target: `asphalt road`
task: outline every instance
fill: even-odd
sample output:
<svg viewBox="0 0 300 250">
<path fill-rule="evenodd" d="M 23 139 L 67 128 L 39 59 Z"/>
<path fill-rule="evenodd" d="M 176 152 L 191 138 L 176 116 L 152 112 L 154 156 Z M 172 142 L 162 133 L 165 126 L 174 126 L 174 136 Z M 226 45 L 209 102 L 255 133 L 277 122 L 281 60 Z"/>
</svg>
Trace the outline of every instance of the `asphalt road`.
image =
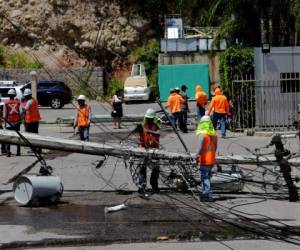
<svg viewBox="0 0 300 250">
<path fill-rule="evenodd" d="M 102 157 L 86 155 L 64 153 L 55 151 L 45 151 L 44 155 L 47 163 L 54 168 L 54 174 L 61 177 L 65 190 L 60 203 L 56 206 L 47 206 L 30 208 L 21 206 L 14 201 L 12 191 L 12 183 L 6 184 L 8 180 L 19 173 L 33 162 L 36 158 L 26 148 L 22 148 L 22 156 L 9 158 L 0 155 L 0 248 L 14 247 L 18 249 L 34 247 L 38 249 L 48 245 L 51 249 L 58 246 L 70 246 L 65 249 L 96 249 L 100 246 L 84 246 L 88 244 L 97 245 L 127 242 L 127 244 L 118 245 L 102 246 L 103 249 L 154 249 L 183 249 L 228 249 L 223 243 L 234 249 L 290 249 L 297 249 L 295 245 L 279 242 L 260 240 L 264 238 L 233 228 L 220 220 L 210 219 L 202 213 L 193 211 L 183 204 L 178 204 L 178 200 L 191 204 L 195 203 L 191 196 L 186 194 L 164 192 L 150 196 L 148 200 L 138 196 L 129 169 L 125 167 L 123 161 L 110 157 L 102 167 L 96 168 L 98 162 Z M 279 220 L 290 225 L 295 230 L 299 230 L 300 224 L 300 204 L 287 202 L 287 190 L 274 191 L 272 187 L 268 187 L 264 190 L 261 185 L 247 184 L 244 189 L 245 193 L 237 194 L 227 194 L 221 193 L 215 194 L 217 200 L 213 207 L 209 204 L 201 205 L 201 208 L 219 215 L 223 218 L 230 218 L 238 222 L 237 216 L 228 210 L 224 211 L 217 207 L 228 208 L 235 207 L 240 212 L 253 214 L 252 219 L 263 220 L 271 224 Z M 218 153 L 222 155 L 235 154 L 249 154 L 259 149 L 262 154 L 273 153 L 274 148 L 267 146 L 272 138 L 263 136 L 256 136 L 250 137 L 242 134 L 228 133 L 228 137 L 219 141 Z M 123 142 L 134 126 L 125 124 L 123 129 L 115 131 L 109 123 L 91 127 L 91 140 L 113 144 L 121 142 L 132 145 L 138 145 L 138 138 L 133 135 Z M 40 126 L 40 134 L 64 138 L 74 138 L 72 127 L 49 125 L 45 125 Z M 162 144 L 165 149 L 176 152 L 183 152 L 184 150 L 176 135 L 169 129 L 163 129 Z M 68 106 L 60 110 L 41 108 L 42 117 L 48 121 L 54 120 L 58 117 L 68 117 L 74 113 L 73 107 Z M 267 177 L 273 182 L 275 178 L 270 172 L 279 171 L 272 167 L 264 174 L 265 168 L 259 168 L 257 172 L 254 166 L 242 166 L 245 172 L 255 174 L 256 178 L 261 179 Z M 125 106 L 125 112 L 136 114 L 143 114 L 148 107 L 158 108 L 157 104 L 132 104 Z M 193 156 L 197 145 L 197 140 L 191 127 L 191 131 L 187 134 L 180 134 Z M 127 203 L 127 210 L 109 214 L 104 214 L 104 207 Z M 285 146 L 294 153 L 299 153 L 299 138 L 292 138 L 285 141 Z M 93 112 L 99 114 L 109 114 L 109 106 L 106 110 L 102 105 L 91 103 Z M 39 164 L 30 170 L 31 175 L 39 172 Z M 159 240 L 161 236 L 165 236 L 168 241 L 163 243 Z M 293 170 L 293 174 L 299 175 L 297 168 Z M 159 243 L 138 243 L 155 241 Z M 265 192 L 273 194 L 261 196 Z M 181 243 L 182 239 L 191 243 Z M 12 146 L 13 154 L 16 148 Z"/>
<path fill-rule="evenodd" d="M 40 107 L 42 119 L 44 121 L 51 121 L 51 122 L 55 121 L 59 117 L 63 118 L 73 116 L 75 112 L 76 102 L 72 104 L 65 105 L 62 109 L 52 109 L 48 107 Z M 135 103 L 133 104 L 123 104 L 123 108 L 124 114 L 144 114 L 148 108 L 152 108 L 156 110 L 160 110 L 160 109 L 157 103 Z M 111 109 L 110 105 L 111 104 L 94 101 L 88 103 L 91 107 L 93 115 L 110 115 L 111 111 Z M 191 106 L 193 106 L 193 103 L 191 103 Z"/>
</svg>

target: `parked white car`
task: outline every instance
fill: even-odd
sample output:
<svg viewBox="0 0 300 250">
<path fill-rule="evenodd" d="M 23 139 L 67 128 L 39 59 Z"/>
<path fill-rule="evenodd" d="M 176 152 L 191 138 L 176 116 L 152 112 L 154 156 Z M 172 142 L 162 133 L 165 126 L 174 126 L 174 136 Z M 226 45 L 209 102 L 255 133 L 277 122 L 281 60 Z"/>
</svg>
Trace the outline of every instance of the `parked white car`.
<svg viewBox="0 0 300 250">
<path fill-rule="evenodd" d="M 0 83 L 0 96 L 1 102 L 5 102 L 6 101 L 9 99 L 8 95 L 8 91 L 13 88 L 14 90 L 15 88 L 16 94 L 16 99 L 17 97 L 20 101 L 22 98 L 23 94 L 22 90 L 23 90 L 24 85 L 17 86 L 15 85 L 1 85 Z"/>
<path fill-rule="evenodd" d="M 131 76 L 126 78 L 124 85 L 124 98 L 125 102 L 134 101 L 140 100 L 147 101 L 150 99 L 151 93 L 151 89 L 148 84 L 148 81 L 146 76 L 145 69 L 144 65 L 140 64 L 133 64 L 131 74 Z"/>
</svg>

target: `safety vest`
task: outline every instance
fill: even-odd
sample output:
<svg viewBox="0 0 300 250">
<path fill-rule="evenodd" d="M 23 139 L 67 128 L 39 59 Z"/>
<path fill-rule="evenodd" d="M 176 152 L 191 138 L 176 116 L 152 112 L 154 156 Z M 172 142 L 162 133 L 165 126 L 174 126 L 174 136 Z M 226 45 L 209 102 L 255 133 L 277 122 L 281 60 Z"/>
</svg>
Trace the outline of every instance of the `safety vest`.
<svg viewBox="0 0 300 250">
<path fill-rule="evenodd" d="M 80 127 L 88 127 L 89 125 L 90 108 L 88 105 L 83 105 L 85 106 L 78 106 L 77 109 L 77 126 Z"/>
<path fill-rule="evenodd" d="M 201 92 L 197 92 L 196 95 L 196 103 L 204 108 L 207 103 L 207 96 L 205 92 L 203 91 L 199 91 Z"/>
<path fill-rule="evenodd" d="M 170 95 L 168 99 L 167 105 L 171 111 L 171 113 L 176 113 L 181 111 L 181 103 L 182 105 L 184 103 L 184 99 L 178 94 L 176 93 L 174 93 Z"/>
<path fill-rule="evenodd" d="M 198 162 L 200 165 L 207 166 L 213 166 L 215 163 L 216 154 L 217 142 L 217 136 L 214 136 L 204 135 L 202 146 L 200 153 L 198 157 Z"/>
<path fill-rule="evenodd" d="M 10 99 L 5 103 L 6 109 L 6 117 L 7 121 L 11 123 L 15 123 L 20 122 L 21 118 L 20 111 L 20 106 L 21 104 L 19 100 L 17 99 Z"/>
<path fill-rule="evenodd" d="M 31 104 L 29 109 L 27 110 L 26 111 L 24 121 L 25 119 L 25 123 L 27 123 L 37 122 L 41 119 L 38 106 L 38 102 L 33 98 L 29 100 L 31 100 Z"/>
<path fill-rule="evenodd" d="M 208 114 L 210 114 L 212 109 L 214 109 L 214 112 L 224 114 L 229 114 L 229 104 L 227 99 L 224 95 L 220 94 L 217 94 L 213 97 L 208 109 Z"/>
<path fill-rule="evenodd" d="M 142 124 L 142 129 L 140 132 L 140 142 L 142 147 L 147 148 L 156 148 L 158 149 L 160 147 L 159 142 L 160 135 L 157 133 L 159 129 L 159 127 L 154 123 L 146 123 Z M 151 131 L 156 132 L 156 134 L 151 133 Z"/>
</svg>

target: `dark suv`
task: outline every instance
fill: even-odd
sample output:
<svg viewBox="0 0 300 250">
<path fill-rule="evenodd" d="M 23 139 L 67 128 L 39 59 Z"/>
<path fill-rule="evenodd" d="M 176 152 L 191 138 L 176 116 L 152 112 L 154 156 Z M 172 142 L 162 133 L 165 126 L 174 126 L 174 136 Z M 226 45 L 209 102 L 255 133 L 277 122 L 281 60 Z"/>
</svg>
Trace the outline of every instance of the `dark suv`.
<svg viewBox="0 0 300 250">
<path fill-rule="evenodd" d="M 54 109 L 58 109 L 63 107 L 66 104 L 70 103 L 72 100 L 72 92 L 70 88 L 63 82 L 51 80 L 47 81 L 38 81 L 37 88 L 37 97 L 38 101 L 41 106 L 49 106 Z M 31 90 L 31 83 L 28 83 L 22 88 L 23 92 L 25 88 L 30 88 Z"/>
</svg>

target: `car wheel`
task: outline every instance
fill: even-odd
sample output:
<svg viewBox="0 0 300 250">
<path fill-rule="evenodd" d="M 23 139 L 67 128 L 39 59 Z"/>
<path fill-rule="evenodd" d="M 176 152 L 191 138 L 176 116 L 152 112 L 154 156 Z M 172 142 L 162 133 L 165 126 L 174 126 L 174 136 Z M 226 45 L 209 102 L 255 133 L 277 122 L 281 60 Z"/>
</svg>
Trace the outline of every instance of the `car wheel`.
<svg viewBox="0 0 300 250">
<path fill-rule="evenodd" d="M 51 108 L 56 109 L 60 109 L 63 105 L 62 100 L 60 98 L 56 97 L 55 97 L 51 99 L 50 104 Z"/>
</svg>

